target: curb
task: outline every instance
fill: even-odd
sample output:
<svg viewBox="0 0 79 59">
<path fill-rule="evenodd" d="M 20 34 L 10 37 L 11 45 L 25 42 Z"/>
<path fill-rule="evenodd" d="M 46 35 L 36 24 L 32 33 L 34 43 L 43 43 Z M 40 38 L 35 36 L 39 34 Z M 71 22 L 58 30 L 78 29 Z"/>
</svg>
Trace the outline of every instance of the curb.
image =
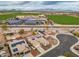
<svg viewBox="0 0 79 59">
<path fill-rule="evenodd" d="M 55 36 L 53 36 L 58 42 L 58 44 L 54 45 L 56 46 L 53 46 L 43 53 L 40 54 L 35 57 L 39 57 L 43 55 L 53 49 L 57 47 L 60 43 L 60 41 L 56 38 L 56 34 Z"/>
<path fill-rule="evenodd" d="M 79 55 L 75 49 L 73 49 L 73 47 L 79 44 L 79 38 L 75 36 L 77 38 L 78 42 L 77 42 L 73 45 L 70 47 L 70 50 L 75 54 L 79 56 Z"/>
</svg>

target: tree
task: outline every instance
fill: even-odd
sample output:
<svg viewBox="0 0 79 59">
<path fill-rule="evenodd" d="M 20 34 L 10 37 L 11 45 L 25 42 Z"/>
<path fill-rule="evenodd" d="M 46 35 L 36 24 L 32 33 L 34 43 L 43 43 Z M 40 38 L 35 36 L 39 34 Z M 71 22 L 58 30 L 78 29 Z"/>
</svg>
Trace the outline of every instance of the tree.
<svg viewBox="0 0 79 59">
<path fill-rule="evenodd" d="M 69 57 L 73 57 L 75 55 L 71 52 L 66 52 L 65 51 L 64 56 Z"/>
<path fill-rule="evenodd" d="M 24 34 L 25 30 L 24 32 L 24 29 L 22 29 L 17 33 L 22 34 Z"/>
<path fill-rule="evenodd" d="M 34 35 L 36 35 L 36 32 L 34 31 L 31 33 Z"/>
<path fill-rule="evenodd" d="M 4 48 L 0 46 L 0 50 L 2 50 Z"/>
<path fill-rule="evenodd" d="M 79 37 L 79 32 L 76 32 L 72 34 L 74 34 L 74 35 Z"/>
</svg>

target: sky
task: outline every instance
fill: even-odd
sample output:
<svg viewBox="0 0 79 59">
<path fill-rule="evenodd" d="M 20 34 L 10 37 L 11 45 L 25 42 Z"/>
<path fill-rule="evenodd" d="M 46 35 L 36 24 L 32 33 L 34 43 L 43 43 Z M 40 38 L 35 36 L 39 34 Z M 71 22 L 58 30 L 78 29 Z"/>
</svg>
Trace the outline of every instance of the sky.
<svg viewBox="0 0 79 59">
<path fill-rule="evenodd" d="M 79 11 L 79 1 L 0 1 L 0 10 L 10 10 L 14 9 L 19 10 L 50 10 L 55 11 L 53 10 L 60 11 Z"/>
</svg>

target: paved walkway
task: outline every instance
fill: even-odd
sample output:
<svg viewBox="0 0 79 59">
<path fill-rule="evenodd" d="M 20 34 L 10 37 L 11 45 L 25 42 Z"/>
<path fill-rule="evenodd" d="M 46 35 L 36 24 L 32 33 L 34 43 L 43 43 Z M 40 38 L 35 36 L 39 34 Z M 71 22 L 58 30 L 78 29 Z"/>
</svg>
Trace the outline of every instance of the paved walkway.
<svg viewBox="0 0 79 59">
<path fill-rule="evenodd" d="M 58 34 L 57 37 L 60 41 L 60 45 L 54 49 L 53 49 L 40 57 L 56 57 L 64 54 L 64 52 L 70 52 L 75 55 L 70 57 L 79 57 L 77 55 L 70 51 L 70 47 L 78 41 L 76 37 L 70 35 L 64 34 Z"/>
</svg>

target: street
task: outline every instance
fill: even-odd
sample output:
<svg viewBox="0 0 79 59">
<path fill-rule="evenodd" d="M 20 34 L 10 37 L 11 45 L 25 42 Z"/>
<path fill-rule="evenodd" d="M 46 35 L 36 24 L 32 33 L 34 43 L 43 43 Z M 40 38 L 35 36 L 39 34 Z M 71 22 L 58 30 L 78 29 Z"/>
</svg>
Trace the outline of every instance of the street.
<svg viewBox="0 0 79 59">
<path fill-rule="evenodd" d="M 76 38 L 73 36 L 65 34 L 60 34 L 58 35 L 57 36 L 58 40 L 59 38 L 60 44 L 60 45 L 54 49 L 53 49 L 40 57 L 56 57 L 62 55 L 66 52 L 70 52 L 75 56 L 70 56 L 73 57 L 79 57 L 70 51 L 70 47 L 78 41 L 77 38 Z"/>
</svg>

